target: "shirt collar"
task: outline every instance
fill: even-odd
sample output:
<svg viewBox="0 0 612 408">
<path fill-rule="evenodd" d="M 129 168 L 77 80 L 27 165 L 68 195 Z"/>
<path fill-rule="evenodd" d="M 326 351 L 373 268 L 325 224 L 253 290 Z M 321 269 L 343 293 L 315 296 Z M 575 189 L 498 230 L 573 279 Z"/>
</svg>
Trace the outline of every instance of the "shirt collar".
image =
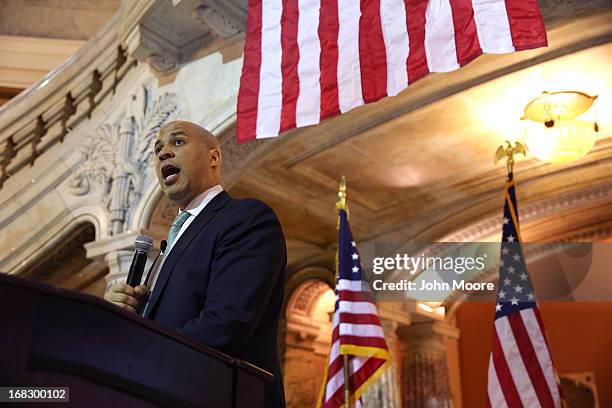
<svg viewBox="0 0 612 408">
<path fill-rule="evenodd" d="M 217 184 L 197 196 L 186 206 L 184 211 L 188 212 L 195 217 L 196 217 L 214 197 L 223 191 L 221 185 Z M 180 208 L 179 212 L 182 210 Z"/>
</svg>

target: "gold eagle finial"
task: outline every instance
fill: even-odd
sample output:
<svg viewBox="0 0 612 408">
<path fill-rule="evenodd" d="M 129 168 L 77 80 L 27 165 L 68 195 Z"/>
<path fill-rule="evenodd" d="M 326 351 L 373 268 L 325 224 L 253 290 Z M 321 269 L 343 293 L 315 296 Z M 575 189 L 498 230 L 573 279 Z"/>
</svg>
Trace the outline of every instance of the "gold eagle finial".
<svg viewBox="0 0 612 408">
<path fill-rule="evenodd" d="M 513 172 L 513 166 L 515 162 L 514 157 L 515 154 L 523 154 L 525 157 L 527 149 L 525 145 L 520 142 L 515 142 L 513 147 L 512 142 L 506 141 L 506 146 L 500 145 L 496 151 L 494 159 L 495 164 L 496 164 L 505 157 L 509 174 Z"/>
</svg>

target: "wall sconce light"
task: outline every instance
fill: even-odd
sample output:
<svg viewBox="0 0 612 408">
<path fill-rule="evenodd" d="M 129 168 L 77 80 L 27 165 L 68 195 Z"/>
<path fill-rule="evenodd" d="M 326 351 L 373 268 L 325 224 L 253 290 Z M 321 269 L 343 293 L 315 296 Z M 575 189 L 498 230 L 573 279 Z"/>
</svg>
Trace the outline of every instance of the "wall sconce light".
<svg viewBox="0 0 612 408">
<path fill-rule="evenodd" d="M 528 103 L 525 108 L 524 115 L 521 119 L 525 124 L 525 141 L 531 153 L 540 160 L 555 163 L 566 163 L 583 157 L 590 151 L 596 141 L 596 135 L 599 130 L 597 122 L 591 122 L 575 119 L 580 115 L 588 111 L 597 97 L 576 91 L 563 91 L 559 92 L 545 92 Z"/>
</svg>

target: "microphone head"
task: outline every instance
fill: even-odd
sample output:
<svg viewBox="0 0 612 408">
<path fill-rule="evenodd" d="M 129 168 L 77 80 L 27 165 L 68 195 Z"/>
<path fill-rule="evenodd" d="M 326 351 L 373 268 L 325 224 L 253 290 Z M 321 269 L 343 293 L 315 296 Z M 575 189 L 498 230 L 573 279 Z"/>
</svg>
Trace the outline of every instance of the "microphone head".
<svg viewBox="0 0 612 408">
<path fill-rule="evenodd" d="M 135 240 L 134 242 L 134 246 L 135 250 L 139 252 L 143 252 L 147 255 L 153 245 L 153 240 L 151 237 L 144 235 L 138 235 Z"/>
<path fill-rule="evenodd" d="M 165 252 L 167 246 L 167 242 L 166 240 L 162 240 L 160 244 L 160 246 L 161 252 Z"/>
</svg>

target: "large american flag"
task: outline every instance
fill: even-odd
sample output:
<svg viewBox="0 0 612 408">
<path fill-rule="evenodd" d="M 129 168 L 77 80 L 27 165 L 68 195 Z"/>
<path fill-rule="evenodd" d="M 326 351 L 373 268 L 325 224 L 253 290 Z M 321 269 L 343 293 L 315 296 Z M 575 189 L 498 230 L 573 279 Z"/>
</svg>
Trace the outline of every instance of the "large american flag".
<svg viewBox="0 0 612 408">
<path fill-rule="evenodd" d="M 493 335 L 493 346 L 489 361 L 488 378 L 488 406 L 496 408 L 511 407 L 561 407 L 561 395 L 558 377 L 552 361 L 541 317 L 535 300 L 534 289 L 527 271 L 520 244 L 521 240 L 513 177 L 511 172 L 505 187 L 505 198 L 500 265 L 500 272 Z"/>
<path fill-rule="evenodd" d="M 353 406 L 360 406 L 360 398 L 367 386 L 380 376 L 389 364 L 390 356 L 376 308 L 366 283 L 362 281 L 362 271 L 358 251 L 349 226 L 346 209 L 339 209 L 339 237 L 337 259 L 336 300 L 333 321 L 332 343 L 325 375 L 325 379 L 317 406 L 325 408 L 341 407 L 345 404 L 344 355 L 348 355 L 349 389 Z"/>
<path fill-rule="evenodd" d="M 446 72 L 458 69 L 483 53 L 505 53 L 546 46 L 547 39 L 537 0 L 249 0 L 244 59 L 237 109 L 237 142 L 275 136 L 288 129 L 316 124 L 325 119 L 388 96 L 396 95 L 412 83 L 431 72 Z"/>
</svg>

